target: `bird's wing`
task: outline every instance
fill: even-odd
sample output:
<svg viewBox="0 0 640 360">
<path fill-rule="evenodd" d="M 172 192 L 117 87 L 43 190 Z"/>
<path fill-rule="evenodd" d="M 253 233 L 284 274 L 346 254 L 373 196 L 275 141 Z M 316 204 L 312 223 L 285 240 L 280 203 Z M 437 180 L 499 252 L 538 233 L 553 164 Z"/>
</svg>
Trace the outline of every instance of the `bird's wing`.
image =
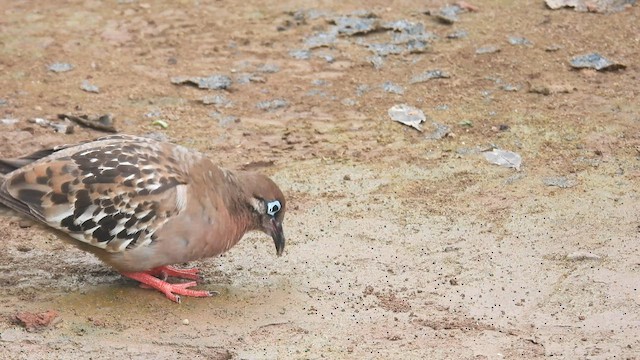
<svg viewBox="0 0 640 360">
<path fill-rule="evenodd" d="M 49 226 L 69 234 L 73 238 L 113 253 L 147 245 L 154 241 L 154 233 L 170 218 L 180 213 L 186 207 L 188 175 L 181 171 L 184 159 L 176 155 L 176 145 L 164 144 L 142 138 L 115 135 L 52 152 L 46 156 L 8 174 L 0 186 L 0 202 L 18 212 L 31 217 Z"/>
</svg>

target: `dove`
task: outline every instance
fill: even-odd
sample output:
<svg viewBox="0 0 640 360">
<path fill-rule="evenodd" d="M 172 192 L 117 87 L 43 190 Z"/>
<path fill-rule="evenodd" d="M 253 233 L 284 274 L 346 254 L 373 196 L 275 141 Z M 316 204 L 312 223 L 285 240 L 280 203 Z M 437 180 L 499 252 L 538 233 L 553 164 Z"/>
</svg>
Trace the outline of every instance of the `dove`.
<svg viewBox="0 0 640 360">
<path fill-rule="evenodd" d="M 286 207 L 285 197 L 277 185 L 267 176 L 253 172 L 233 171 L 220 167 L 203 153 L 174 144 L 130 135 L 112 135 L 81 143 L 46 149 L 20 158 L 0 160 L 0 204 L 56 233 L 62 239 L 94 255 L 126 277 L 141 282 L 140 286 L 156 289 L 172 301 L 180 302 L 180 296 L 206 297 L 214 294 L 208 291 L 191 289 L 197 282 L 171 283 L 166 281 L 169 276 L 197 281 L 199 269 L 178 269 L 172 265 L 220 255 L 236 245 L 248 231 L 261 231 L 273 238 L 277 256 L 281 256 L 285 246 L 283 223 Z"/>
</svg>

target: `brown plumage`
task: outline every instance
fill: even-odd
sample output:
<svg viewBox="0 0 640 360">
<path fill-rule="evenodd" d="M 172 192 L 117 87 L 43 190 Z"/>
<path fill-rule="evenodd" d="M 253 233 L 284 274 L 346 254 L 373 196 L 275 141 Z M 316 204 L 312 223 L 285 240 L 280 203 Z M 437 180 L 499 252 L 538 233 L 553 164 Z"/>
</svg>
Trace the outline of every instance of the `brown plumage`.
<svg viewBox="0 0 640 360">
<path fill-rule="evenodd" d="M 273 237 L 278 255 L 282 254 L 285 242 L 282 227 L 286 204 L 283 194 L 274 182 L 267 177 L 256 173 L 230 171 L 219 167 L 201 153 L 176 145 L 133 136 L 114 135 L 83 143 L 43 150 L 19 159 L 0 160 L 0 203 L 20 214 L 47 226 L 78 247 L 92 253 L 124 275 L 163 292 L 170 299 L 179 302 L 178 294 L 190 296 L 210 296 L 209 292 L 186 289 L 196 283 L 170 284 L 165 281 L 167 276 L 197 279 L 197 269 L 177 270 L 170 265 L 218 255 L 230 249 L 249 231 L 260 230 Z"/>
</svg>

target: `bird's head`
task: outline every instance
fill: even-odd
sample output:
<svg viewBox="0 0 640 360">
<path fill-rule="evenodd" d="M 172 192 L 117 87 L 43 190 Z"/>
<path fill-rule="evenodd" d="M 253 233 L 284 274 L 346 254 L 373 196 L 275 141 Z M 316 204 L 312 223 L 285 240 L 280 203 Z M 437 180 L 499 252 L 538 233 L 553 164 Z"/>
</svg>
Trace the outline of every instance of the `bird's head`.
<svg viewBox="0 0 640 360">
<path fill-rule="evenodd" d="M 286 202 L 283 193 L 275 183 L 268 177 L 257 173 L 245 173 L 243 179 L 246 189 L 248 189 L 249 203 L 253 213 L 254 229 L 262 231 L 269 235 L 273 238 L 277 255 L 281 256 L 284 250 L 285 244 L 285 238 L 283 228 L 283 223 L 286 207 Z"/>
</svg>

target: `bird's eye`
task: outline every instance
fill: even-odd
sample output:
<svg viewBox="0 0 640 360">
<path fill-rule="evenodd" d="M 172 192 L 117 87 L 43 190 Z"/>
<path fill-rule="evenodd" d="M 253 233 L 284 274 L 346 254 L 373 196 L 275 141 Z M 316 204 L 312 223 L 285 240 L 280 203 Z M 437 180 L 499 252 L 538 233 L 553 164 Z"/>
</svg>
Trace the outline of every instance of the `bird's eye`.
<svg viewBox="0 0 640 360">
<path fill-rule="evenodd" d="M 271 216 L 275 216 L 276 213 L 281 209 L 281 205 L 279 201 L 278 200 L 274 200 L 267 203 L 267 214 Z"/>
</svg>

